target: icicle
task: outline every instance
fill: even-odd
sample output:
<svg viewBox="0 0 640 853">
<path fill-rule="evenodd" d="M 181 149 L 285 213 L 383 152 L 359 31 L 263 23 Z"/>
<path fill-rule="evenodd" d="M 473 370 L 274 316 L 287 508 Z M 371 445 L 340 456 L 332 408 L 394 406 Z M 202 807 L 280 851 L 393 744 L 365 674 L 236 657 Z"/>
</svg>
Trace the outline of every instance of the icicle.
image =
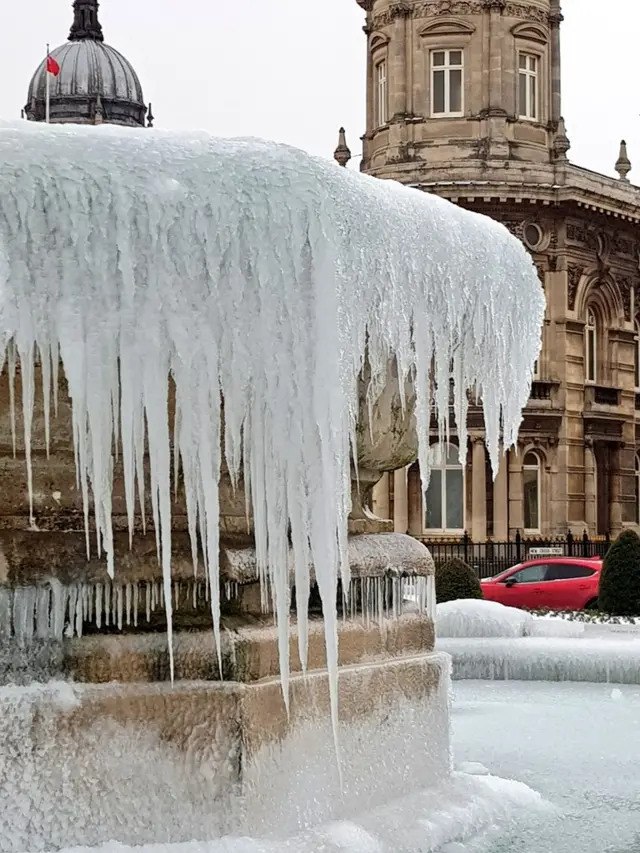
<svg viewBox="0 0 640 853">
<path fill-rule="evenodd" d="M 115 588 L 117 592 L 116 598 L 117 614 L 117 622 L 118 630 L 122 632 L 124 621 L 123 622 L 124 612 L 124 595 L 123 586 L 119 584 Z"/>
<path fill-rule="evenodd" d="M 7 352 L 7 356 L 9 383 L 10 407 L 10 415 L 12 442 L 13 456 L 16 457 L 16 428 L 15 405 L 15 383 L 17 355 L 15 346 L 15 342 L 11 340 L 8 345 Z"/>
<path fill-rule="evenodd" d="M 131 625 L 131 615 L 133 592 L 133 585 L 127 582 L 125 589 L 125 601 L 126 623 L 127 627 Z"/>
<path fill-rule="evenodd" d="M 103 611 L 103 597 L 104 593 L 102 583 L 97 583 L 95 590 L 95 620 L 97 629 L 100 630 L 102 625 Z"/>
<path fill-rule="evenodd" d="M 333 728 L 337 746 L 338 678 L 336 584 L 351 588 L 345 536 L 350 505 L 351 448 L 355 447 L 359 375 L 367 352 L 372 374 L 371 406 L 389 360 L 396 357 L 398 378 L 414 382 L 422 484 L 429 484 L 429 423 L 434 413 L 441 437 L 448 436 L 451 378 L 456 416 L 465 411 L 464 393 L 473 386 L 481 391 L 489 452 L 494 472 L 501 429 L 505 449 L 514 443 L 527 400 L 545 306 L 539 279 L 525 248 L 502 225 L 400 184 L 372 179 L 287 147 L 254 140 L 219 140 L 206 136 L 112 128 L 37 126 L 25 122 L 0 127 L 0 194 L 4 214 L 0 221 L 0 321 L 12 385 L 17 353 L 21 366 L 25 451 L 29 471 L 34 351 L 61 357 L 72 402 L 74 449 L 89 549 L 89 506 L 92 502 L 98 552 L 104 551 L 113 578 L 112 506 L 113 450 L 120 430 L 129 529 L 136 486 L 145 525 L 145 432 L 147 437 L 151 501 L 171 654 L 171 476 L 181 464 L 194 562 L 200 537 L 217 649 L 220 656 L 218 536 L 221 444 L 232 481 L 241 466 L 252 517 L 263 605 L 275 605 L 284 695 L 287 687 L 290 579 L 287 536 L 291 529 L 300 624 L 300 659 L 306 659 L 306 589 L 312 564 L 323 605 Z M 359 591 L 364 621 L 383 619 L 386 584 L 363 582 Z M 175 387 L 177 431 L 172 459 L 169 426 L 169 376 Z M 119 619 L 113 586 L 105 587 L 104 612 L 111 624 Z"/>
<path fill-rule="evenodd" d="M 19 587 L 15 589 L 13 599 L 13 625 L 14 635 L 19 646 L 27 646 L 32 640 L 34 628 L 34 621 L 36 601 L 36 587 L 31 586 L 27 587 Z"/>
<path fill-rule="evenodd" d="M 64 633 L 64 637 L 73 638 L 76 622 L 76 611 L 78 595 L 78 584 L 71 584 L 68 588 L 68 613 L 66 619 L 66 625 Z"/>
<path fill-rule="evenodd" d="M 8 639 L 12 634 L 13 593 L 11 589 L 0 585 L 0 639 Z"/>
<path fill-rule="evenodd" d="M 51 636 L 57 640 L 61 640 L 64 634 L 65 624 L 65 618 L 68 595 L 68 588 L 56 579 L 51 579 L 51 586 L 52 599 L 51 610 Z"/>
<path fill-rule="evenodd" d="M 138 628 L 139 601 L 140 583 L 135 583 L 133 586 L 133 621 L 134 627 Z"/>
<path fill-rule="evenodd" d="M 40 639 L 47 639 L 51 636 L 50 623 L 51 601 L 51 588 L 47 585 L 37 586 L 36 599 L 36 636 Z"/>
<path fill-rule="evenodd" d="M 75 610 L 75 631 L 77 636 L 81 638 L 83 634 L 83 629 L 85 614 L 85 587 L 82 583 L 78 589 L 78 593 Z"/>
<path fill-rule="evenodd" d="M 145 590 L 145 596 L 146 618 L 148 624 L 151 620 L 152 602 L 153 591 L 151 582 L 147 582 Z"/>
</svg>

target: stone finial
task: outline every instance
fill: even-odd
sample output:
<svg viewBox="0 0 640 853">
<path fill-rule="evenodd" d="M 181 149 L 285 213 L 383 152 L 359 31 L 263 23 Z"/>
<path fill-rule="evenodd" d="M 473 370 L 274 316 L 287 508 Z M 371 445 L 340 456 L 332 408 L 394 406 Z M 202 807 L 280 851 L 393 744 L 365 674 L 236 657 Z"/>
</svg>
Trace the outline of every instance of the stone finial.
<svg viewBox="0 0 640 853">
<path fill-rule="evenodd" d="M 632 167 L 631 163 L 628 157 L 626 141 L 622 139 L 620 146 L 619 156 L 615 166 L 615 170 L 618 174 L 621 181 L 628 182 L 628 173 L 631 171 Z"/>
<path fill-rule="evenodd" d="M 334 152 L 334 158 L 341 167 L 346 167 L 351 158 L 351 152 L 346 143 L 346 132 L 343 126 L 339 130 L 339 136 L 338 145 Z"/>
<path fill-rule="evenodd" d="M 151 101 L 148 106 L 147 121 L 147 127 L 149 128 L 153 128 L 154 118 L 155 120 L 155 118 L 153 114 Z"/>
<path fill-rule="evenodd" d="M 564 118 L 560 117 L 556 129 L 553 140 L 553 153 L 555 161 L 567 161 L 567 153 L 570 149 L 571 145 L 567 136 Z"/>
<path fill-rule="evenodd" d="M 96 100 L 94 116 L 94 121 L 95 125 L 104 123 L 104 115 L 102 102 L 101 97 L 98 93 Z"/>
</svg>

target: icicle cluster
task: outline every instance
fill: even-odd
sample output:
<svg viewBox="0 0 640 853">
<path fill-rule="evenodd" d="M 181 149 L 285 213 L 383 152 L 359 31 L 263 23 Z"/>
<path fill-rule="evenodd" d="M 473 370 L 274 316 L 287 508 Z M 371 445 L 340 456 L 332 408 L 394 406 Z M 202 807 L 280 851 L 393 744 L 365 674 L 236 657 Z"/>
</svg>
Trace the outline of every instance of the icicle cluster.
<svg viewBox="0 0 640 853">
<path fill-rule="evenodd" d="M 60 640 L 64 637 L 82 637 L 86 623 L 93 623 L 97 629 L 112 627 L 122 631 L 124 627 L 137 627 L 144 618 L 148 624 L 156 611 L 166 611 L 163 585 L 158 582 L 75 584 L 63 584 L 58 581 L 51 581 L 46 584 L 25 586 L 13 588 L 0 586 L 0 639 L 14 638 L 20 646 L 26 646 L 34 639 L 47 639 Z M 203 581 L 173 583 L 170 608 L 175 612 L 187 608 L 196 609 L 209 601 L 209 585 Z M 229 600 L 237 595 L 237 584 L 225 584 L 224 597 Z"/>
<path fill-rule="evenodd" d="M 295 553 L 301 660 L 306 663 L 306 610 L 312 561 L 323 600 L 334 721 L 337 715 L 337 580 L 349 581 L 346 554 L 347 517 L 350 509 L 350 454 L 358 405 L 357 380 L 367 344 L 375 395 L 391 357 L 396 357 L 401 382 L 412 377 L 416 389 L 422 477 L 426 483 L 429 421 L 434 404 L 443 432 L 447 432 L 451 376 L 460 445 L 465 448 L 466 389 L 474 387 L 484 403 L 488 447 L 495 471 L 501 430 L 507 447 L 515 440 L 539 348 L 544 299 L 536 272 L 523 247 L 501 225 L 421 192 L 361 175 L 288 147 L 258 140 L 220 140 L 203 133 L 181 134 L 150 130 L 21 125 L 0 125 L 0 327 L 3 349 L 14 347 L 21 364 L 27 463 L 34 395 L 34 356 L 40 354 L 47 401 L 61 357 L 73 405 L 73 427 L 78 475 L 86 507 L 93 492 L 98 543 L 113 573 L 111 498 L 114 445 L 121 443 L 130 524 L 137 499 L 144 500 L 143 453 L 146 444 L 150 457 L 152 506 L 167 599 L 170 603 L 171 480 L 172 470 L 168 409 L 168 376 L 176 388 L 175 465 L 182 466 L 194 552 L 199 535 L 210 580 L 214 629 L 219 649 L 218 529 L 221 446 L 233 478 L 242 471 L 251 502 L 260 575 L 269 581 L 279 628 L 282 682 L 287 697 L 289 604 L 288 533 Z"/>
<path fill-rule="evenodd" d="M 45 584 L 14 587 L 0 586 L 0 640 L 13 639 L 23 648 L 35 640 L 57 640 L 83 636 L 86 624 L 93 624 L 97 630 L 135 628 L 151 622 L 152 614 L 166 613 L 164 586 L 156 581 L 63 584 L 54 580 Z M 367 627 L 376 624 L 382 627 L 386 619 L 398 619 L 406 610 L 424 613 L 435 619 L 435 592 L 434 575 L 426 577 L 403 578 L 397 577 L 352 578 L 345 600 L 342 614 L 344 621 L 360 621 Z M 204 580 L 174 582 L 172 586 L 171 607 L 173 613 L 188 610 L 195 611 L 209 604 L 209 585 Z M 222 600 L 230 601 L 238 596 L 239 584 L 226 581 L 221 590 Z"/>
</svg>

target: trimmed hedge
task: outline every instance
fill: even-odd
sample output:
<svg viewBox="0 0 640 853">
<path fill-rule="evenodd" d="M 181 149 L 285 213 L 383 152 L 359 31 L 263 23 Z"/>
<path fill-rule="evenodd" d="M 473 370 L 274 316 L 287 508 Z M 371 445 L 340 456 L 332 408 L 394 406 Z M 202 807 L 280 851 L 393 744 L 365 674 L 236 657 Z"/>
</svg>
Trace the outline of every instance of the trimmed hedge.
<svg viewBox="0 0 640 853">
<path fill-rule="evenodd" d="M 436 591 L 436 602 L 440 603 L 462 599 L 482 599 L 483 595 L 480 582 L 472 568 L 459 558 L 455 557 L 436 567 L 435 577 Z"/>
<path fill-rule="evenodd" d="M 640 616 L 640 537 L 632 530 L 625 530 L 613 543 L 604 559 L 599 588 L 599 609 L 614 616 Z"/>
</svg>

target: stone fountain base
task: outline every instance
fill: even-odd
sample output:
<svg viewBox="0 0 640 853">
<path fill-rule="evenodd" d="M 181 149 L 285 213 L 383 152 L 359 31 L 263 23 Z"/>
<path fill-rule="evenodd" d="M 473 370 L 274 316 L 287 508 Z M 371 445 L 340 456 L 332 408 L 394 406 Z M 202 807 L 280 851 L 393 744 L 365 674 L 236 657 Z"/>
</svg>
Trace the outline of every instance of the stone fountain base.
<svg viewBox="0 0 640 853">
<path fill-rule="evenodd" d="M 367 662 L 360 660 L 341 667 L 339 740 L 343 775 L 341 788 L 330 722 L 328 680 L 324 670 L 291 676 L 290 715 L 286 714 L 279 680 L 270 676 L 251 683 L 187 681 L 175 683 L 149 683 L 72 685 L 68 683 L 0 688 L 0 804 L 0 852 L 9 853 L 102 844 L 113 838 L 128 845 L 210 838 L 225 834 L 291 835 L 304 826 L 346 816 L 435 783 L 449 772 L 449 659 L 441 654 L 425 653 Z"/>
<path fill-rule="evenodd" d="M 113 839 L 128 845 L 210 839 L 223 835 L 291 836 L 304 827 L 354 814 L 440 781 L 449 771 L 449 660 L 434 652 L 433 563 L 425 547 L 407 537 L 376 534 L 351 537 L 349 548 L 353 577 L 350 603 L 339 620 L 339 739 L 341 779 L 331 721 L 323 623 L 319 613 L 309 623 L 308 675 L 301 673 L 294 615 L 290 639 L 290 711 L 287 715 L 280 684 L 277 635 L 271 615 L 261 613 L 252 549 L 228 549 L 222 556 L 223 583 L 233 588 L 222 620 L 222 681 L 210 629 L 179 630 L 174 634 L 175 684 L 170 685 L 167 637 L 148 607 L 161 616 L 157 575 L 146 580 L 126 571 L 112 586 L 66 558 L 54 580 L 36 576 L 36 586 L 25 586 L 27 562 L 18 562 L 19 549 L 6 550 L 11 585 L 0 586 L 6 611 L 3 625 L 11 627 L 0 649 L 0 803 L 0 853 L 99 845 Z M 191 581 L 185 601 L 199 603 L 199 590 Z M 179 579 L 171 595 L 181 602 L 186 580 Z M 64 615 L 64 632 L 53 631 L 53 614 Z M 177 612 L 188 621 L 191 604 L 181 605 Z M 96 601 L 108 622 L 97 625 Z M 78 566 L 72 574 L 62 575 L 62 566 Z"/>
</svg>

